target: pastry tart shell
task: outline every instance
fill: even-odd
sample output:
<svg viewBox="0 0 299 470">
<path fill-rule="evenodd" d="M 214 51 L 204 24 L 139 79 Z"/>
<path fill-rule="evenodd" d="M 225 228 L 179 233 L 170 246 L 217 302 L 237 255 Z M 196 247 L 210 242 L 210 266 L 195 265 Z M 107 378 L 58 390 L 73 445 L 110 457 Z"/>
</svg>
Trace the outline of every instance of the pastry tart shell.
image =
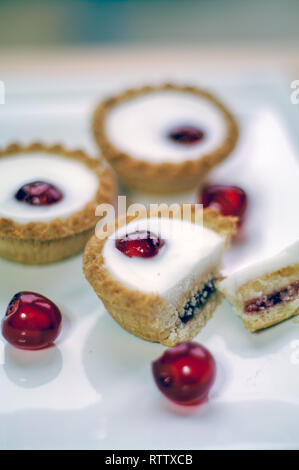
<svg viewBox="0 0 299 470">
<path fill-rule="evenodd" d="M 195 87 L 170 84 L 165 84 L 158 86 L 147 86 L 137 89 L 129 89 L 117 95 L 109 97 L 100 103 L 94 111 L 92 128 L 95 140 L 104 158 L 109 162 L 116 172 L 121 182 L 131 188 L 152 193 L 162 193 L 167 194 L 194 189 L 211 169 L 224 160 L 234 149 L 238 140 L 239 130 L 237 122 L 226 106 L 209 92 Z M 192 93 L 196 96 L 204 97 L 214 105 L 224 117 L 227 129 L 226 136 L 221 146 L 208 154 L 200 155 L 198 159 L 187 160 L 180 163 L 153 163 L 135 158 L 117 149 L 108 138 L 105 128 L 106 118 L 109 112 L 116 106 L 133 98 L 153 92 L 171 90 Z"/>
<path fill-rule="evenodd" d="M 0 148 L 0 158 L 7 158 L 21 154 L 28 153 L 32 154 L 40 152 L 59 156 L 81 162 L 94 172 L 99 182 L 98 188 L 94 198 L 81 210 L 76 212 L 65 218 L 57 218 L 48 222 L 32 222 L 21 224 L 9 218 L 0 218 L 0 256 L 9 260 L 25 264 L 45 264 L 58 261 L 76 254 L 81 251 L 92 234 L 95 226 L 99 219 L 95 214 L 96 207 L 102 203 L 115 203 L 116 193 L 116 186 L 112 172 L 103 161 L 89 157 L 83 150 L 68 150 L 60 145 L 47 146 L 39 142 L 24 146 L 14 143 L 5 148 Z"/>
<path fill-rule="evenodd" d="M 105 242 L 111 233 L 110 231 L 105 238 L 98 238 L 94 235 L 87 243 L 83 257 L 83 270 L 86 278 L 93 288 L 98 297 L 102 300 L 108 312 L 124 329 L 133 334 L 149 341 L 162 343 L 167 346 L 172 346 L 184 340 L 192 339 L 200 330 L 212 315 L 222 297 L 217 290 L 212 300 L 207 303 L 201 312 L 199 320 L 192 319 L 188 324 L 188 328 L 182 329 L 178 322 L 177 311 L 185 303 L 190 292 L 184 294 L 175 308 L 158 294 L 146 293 L 131 289 L 113 277 L 105 266 L 102 253 Z M 223 217 L 216 209 L 204 209 L 203 224 L 225 237 L 228 243 L 236 228 L 237 219 L 233 217 Z M 115 230 L 139 217 L 128 216 L 117 220 Z M 206 273 L 205 277 L 201 278 L 200 282 L 193 286 L 194 291 L 201 289 L 212 273 Z M 195 206 L 192 213 L 195 218 Z"/>
</svg>

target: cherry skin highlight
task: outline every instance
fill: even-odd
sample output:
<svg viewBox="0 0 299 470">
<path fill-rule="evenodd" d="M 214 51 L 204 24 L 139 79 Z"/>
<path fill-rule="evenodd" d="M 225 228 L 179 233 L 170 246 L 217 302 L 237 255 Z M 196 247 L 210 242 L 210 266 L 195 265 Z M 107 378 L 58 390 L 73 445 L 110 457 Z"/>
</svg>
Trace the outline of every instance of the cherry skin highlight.
<svg viewBox="0 0 299 470">
<path fill-rule="evenodd" d="M 116 240 L 115 245 L 118 250 L 128 257 L 135 257 L 148 258 L 153 257 L 157 255 L 160 249 L 164 245 L 164 241 L 155 235 L 148 231 L 137 231 L 131 234 L 128 234 L 124 237 Z"/>
<path fill-rule="evenodd" d="M 155 382 L 160 391 L 169 399 L 178 404 L 183 405 L 198 405 L 206 401 L 210 390 L 214 382 L 216 373 L 216 367 L 214 359 L 210 352 L 205 348 L 199 344 L 194 342 L 183 342 L 165 351 L 162 356 L 152 363 L 152 370 Z"/>
<path fill-rule="evenodd" d="M 246 214 L 247 204 L 247 196 L 244 190 L 236 186 L 224 185 L 211 185 L 205 187 L 202 192 L 199 199 L 204 208 L 209 207 L 214 207 L 221 212 L 222 215 L 227 216 L 236 216 L 239 220 L 238 225 L 241 226 L 244 220 Z"/>
<path fill-rule="evenodd" d="M 168 135 L 168 138 L 179 144 L 186 145 L 192 145 L 196 144 L 201 141 L 205 137 L 205 133 L 203 130 L 191 125 L 184 125 L 175 128 L 170 131 Z"/>
<path fill-rule="evenodd" d="M 40 181 L 34 181 L 24 185 L 19 189 L 15 195 L 15 197 L 18 201 L 27 203 L 28 204 L 36 206 L 48 206 L 57 203 L 62 200 L 63 196 L 62 192 L 56 187 L 52 184 Z"/>
<path fill-rule="evenodd" d="M 61 329 L 62 316 L 60 311 L 56 305 L 49 299 L 39 294 L 25 291 L 15 295 L 10 302 L 7 308 L 6 314 L 2 322 L 2 333 L 5 339 L 12 345 L 18 348 L 32 350 L 45 348 L 53 344 Z"/>
</svg>

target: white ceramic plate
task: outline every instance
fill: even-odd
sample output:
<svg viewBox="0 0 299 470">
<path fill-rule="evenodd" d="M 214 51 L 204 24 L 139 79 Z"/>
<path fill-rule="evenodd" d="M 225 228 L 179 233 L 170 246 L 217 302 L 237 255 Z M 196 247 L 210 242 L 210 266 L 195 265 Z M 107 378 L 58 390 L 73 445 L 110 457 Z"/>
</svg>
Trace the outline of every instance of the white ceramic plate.
<svg viewBox="0 0 299 470">
<path fill-rule="evenodd" d="M 167 402 L 156 389 L 151 375 L 150 364 L 164 350 L 162 346 L 145 342 L 125 332 L 110 318 L 84 278 L 81 269 L 81 260 L 80 256 L 58 264 L 42 267 L 26 267 L 0 260 L 0 310 L 3 317 L 8 301 L 19 290 L 33 290 L 47 295 L 60 306 L 64 314 L 64 330 L 55 347 L 39 352 L 25 352 L 12 348 L 0 338 L 0 449 L 91 448 L 99 449 L 280 448 L 299 448 L 299 320 L 293 319 L 258 334 L 248 333 L 227 302 L 222 304 L 197 339 L 211 350 L 217 360 L 218 374 L 208 404 L 196 409 L 184 409 Z M 210 176 L 211 181 L 237 183 L 249 193 L 250 205 L 245 241 L 229 250 L 224 270 L 229 271 L 281 248 L 299 236 L 298 209 L 299 185 L 298 152 L 298 109 L 290 101 L 290 83 L 271 73 L 257 79 L 258 74 L 213 76 L 193 71 L 189 75 L 174 73 L 163 76 L 206 86 L 218 93 L 233 109 L 240 121 L 242 130 L 240 143 L 233 156 Z M 16 140 L 26 143 L 36 139 L 51 143 L 59 141 L 73 148 L 79 146 L 96 153 L 90 132 L 90 114 L 97 99 L 110 91 L 144 79 L 135 75 L 122 77 L 101 77 L 72 79 L 65 77 L 50 83 L 37 77 L 5 77 L 7 88 L 6 104 L 0 107 L 0 146 Z"/>
</svg>

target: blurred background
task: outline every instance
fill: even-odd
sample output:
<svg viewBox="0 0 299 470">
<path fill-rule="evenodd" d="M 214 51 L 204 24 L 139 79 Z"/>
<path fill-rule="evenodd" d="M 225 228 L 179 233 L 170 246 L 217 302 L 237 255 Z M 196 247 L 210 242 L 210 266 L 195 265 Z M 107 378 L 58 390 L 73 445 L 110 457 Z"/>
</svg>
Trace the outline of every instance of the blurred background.
<svg viewBox="0 0 299 470">
<path fill-rule="evenodd" d="M 240 45 L 265 43 L 273 48 L 289 45 L 299 44 L 299 0 L 293 0 L 87 0 L 0 0 L 0 47 L 49 46 L 72 45 L 112 45 L 123 46 L 135 44 L 190 44 L 194 45 L 212 44 L 231 44 Z"/>
<path fill-rule="evenodd" d="M 0 79 L 10 83 L 26 72 L 56 77 L 65 72 L 81 74 L 112 73 L 130 71 L 135 68 L 157 70 L 163 67 L 175 67 L 180 71 L 192 66 L 221 71 L 225 69 L 244 71 L 246 67 L 251 70 L 276 70 L 287 71 L 293 80 L 299 77 L 299 0 L 19 0 L 0 0 Z"/>
</svg>

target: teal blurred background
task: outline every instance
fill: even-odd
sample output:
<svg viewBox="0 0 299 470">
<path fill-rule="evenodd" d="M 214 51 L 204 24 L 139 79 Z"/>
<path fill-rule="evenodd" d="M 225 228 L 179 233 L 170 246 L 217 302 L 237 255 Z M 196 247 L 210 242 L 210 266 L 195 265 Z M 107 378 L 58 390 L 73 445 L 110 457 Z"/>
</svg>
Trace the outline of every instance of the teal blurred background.
<svg viewBox="0 0 299 470">
<path fill-rule="evenodd" d="M 225 43 L 233 44 L 266 43 L 272 46 L 299 43 L 299 0 L 85 0 L 0 0 L 0 47 L 33 46 L 38 47 L 63 45 L 114 44 L 120 45 L 133 44 L 168 44 L 183 43 L 195 45 Z"/>
</svg>

